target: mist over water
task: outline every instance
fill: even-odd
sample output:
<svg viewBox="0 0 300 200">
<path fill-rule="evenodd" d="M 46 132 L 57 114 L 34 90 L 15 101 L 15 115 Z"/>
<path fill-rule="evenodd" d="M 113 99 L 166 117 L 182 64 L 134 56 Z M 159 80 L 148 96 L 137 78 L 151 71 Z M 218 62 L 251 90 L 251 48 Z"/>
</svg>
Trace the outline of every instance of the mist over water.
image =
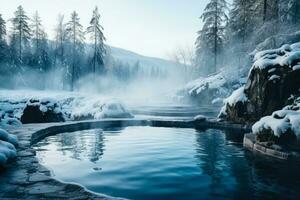
<svg viewBox="0 0 300 200">
<path fill-rule="evenodd" d="M 76 81 L 74 92 L 89 95 L 94 95 L 112 98 L 120 100 L 128 105 L 140 105 L 176 103 L 174 97 L 176 90 L 185 84 L 185 77 L 175 69 L 168 69 L 166 74 L 154 76 L 147 75 L 134 77 L 127 80 L 121 80 L 117 77 L 111 74 L 98 75 L 90 74 L 84 76 Z M 45 72 L 41 73 L 35 70 L 30 70 L 26 68 L 23 73 L 14 74 L 8 77 L 0 75 L 0 82 L 1 80 L 0 88 L 12 90 L 29 90 L 58 92 L 60 93 L 69 92 L 68 83 L 64 79 L 65 74 L 63 70 L 60 70 L 60 67 L 54 67 L 55 70 L 51 70 L 46 73 Z"/>
</svg>

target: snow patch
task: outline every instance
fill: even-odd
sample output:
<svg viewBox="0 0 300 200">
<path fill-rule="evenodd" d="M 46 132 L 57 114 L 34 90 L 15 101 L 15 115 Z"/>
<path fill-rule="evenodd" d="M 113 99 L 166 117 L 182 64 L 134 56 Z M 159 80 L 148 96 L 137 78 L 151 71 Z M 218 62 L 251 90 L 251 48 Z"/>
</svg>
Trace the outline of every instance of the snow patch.
<svg viewBox="0 0 300 200">
<path fill-rule="evenodd" d="M 273 81 L 280 80 L 280 76 L 276 75 L 272 75 L 269 79 L 271 81 Z"/>
<path fill-rule="evenodd" d="M 8 132 L 2 129 L 0 129 L 0 167 L 6 166 L 5 165 L 6 163 L 17 156 L 16 149 L 16 148 L 18 144 L 18 140 L 16 136 L 8 133 Z"/>
<path fill-rule="evenodd" d="M 244 91 L 244 86 L 241 87 L 233 92 L 229 97 L 224 100 L 224 104 L 226 105 L 227 104 L 231 106 L 235 105 L 238 102 L 244 102 L 248 101 L 248 99 L 245 94 Z"/>
<path fill-rule="evenodd" d="M 290 66 L 294 63 L 298 61 L 299 63 L 300 59 L 300 43 L 296 43 L 292 45 L 284 45 L 280 48 L 276 49 L 262 51 L 257 53 L 254 57 L 254 62 L 253 66 L 251 70 L 256 69 L 258 68 L 262 70 L 267 68 L 268 66 L 269 74 L 273 72 L 272 68 L 274 67 L 285 66 Z"/>
<path fill-rule="evenodd" d="M 253 125 L 252 130 L 254 134 L 259 134 L 263 132 L 263 130 L 272 130 L 273 134 L 278 137 L 279 137 L 286 133 L 290 130 L 297 136 L 298 140 L 300 140 L 300 112 L 298 111 L 286 110 L 279 110 L 281 111 L 274 112 L 271 116 L 267 116 L 262 118 L 257 122 Z"/>
</svg>

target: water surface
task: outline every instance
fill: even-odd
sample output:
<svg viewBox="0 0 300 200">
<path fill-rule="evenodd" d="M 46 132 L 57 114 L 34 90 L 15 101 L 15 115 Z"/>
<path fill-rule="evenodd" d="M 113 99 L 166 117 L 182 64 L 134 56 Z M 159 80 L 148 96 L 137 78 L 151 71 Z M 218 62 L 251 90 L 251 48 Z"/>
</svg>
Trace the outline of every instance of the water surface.
<svg viewBox="0 0 300 200">
<path fill-rule="evenodd" d="M 66 182 L 74 182 L 82 185 L 92 191 L 109 195 L 134 199 L 241 199 L 283 199 L 300 197 L 300 184 L 299 165 L 282 163 L 278 161 L 253 156 L 245 151 L 242 147 L 241 135 L 214 130 L 199 131 L 191 129 L 141 127 L 127 127 L 129 128 L 107 130 L 103 132 L 99 130 L 91 130 L 60 134 L 46 138 L 36 146 L 38 157 L 43 165 L 51 169 L 55 177 Z"/>
</svg>

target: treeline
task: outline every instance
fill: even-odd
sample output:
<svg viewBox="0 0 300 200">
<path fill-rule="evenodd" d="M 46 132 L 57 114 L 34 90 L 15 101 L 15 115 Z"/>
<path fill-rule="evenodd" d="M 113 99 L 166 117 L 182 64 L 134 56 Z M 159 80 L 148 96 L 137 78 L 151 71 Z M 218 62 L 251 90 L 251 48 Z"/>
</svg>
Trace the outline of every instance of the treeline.
<svg viewBox="0 0 300 200">
<path fill-rule="evenodd" d="M 210 0 L 205 9 L 201 17 L 204 23 L 203 27 L 198 33 L 198 37 L 196 41 L 196 55 L 195 64 L 198 68 L 201 74 L 208 74 L 216 72 L 217 70 L 225 65 L 237 65 L 238 68 L 242 68 L 246 61 L 247 55 L 255 49 L 256 45 L 264 41 L 269 37 L 281 34 L 290 34 L 300 29 L 300 0 L 233 0 L 233 2 L 230 6 L 226 0 Z"/>
<path fill-rule="evenodd" d="M 59 15 L 55 31 L 55 37 L 54 41 L 49 41 L 38 12 L 35 13 L 31 19 L 27 16 L 22 6 L 19 6 L 10 20 L 12 27 L 8 32 L 6 28 L 6 23 L 0 14 L 0 57 L 1 75 L 11 76 L 16 75 L 26 84 L 27 77 L 22 75 L 29 71 L 33 73 L 39 73 L 43 79 L 42 74 L 54 69 L 54 67 L 58 67 L 64 75 L 63 82 L 63 87 L 73 90 L 75 81 L 86 73 L 105 73 L 104 60 L 106 52 L 104 43 L 105 39 L 103 32 L 103 28 L 100 24 L 100 15 L 97 6 L 93 11 L 89 26 L 84 30 L 76 11 L 72 12 L 69 21 L 65 23 L 64 16 Z M 91 50 L 86 56 L 85 46 L 85 36 L 88 36 L 92 45 L 90 45 Z"/>
<path fill-rule="evenodd" d="M 157 77 L 166 74 L 162 70 L 154 67 L 148 70 L 143 69 L 139 63 L 124 63 L 119 61 L 115 61 L 110 55 L 110 50 L 105 43 L 106 38 L 103 33 L 103 28 L 101 24 L 99 12 L 97 6 L 92 12 L 89 26 L 85 29 L 81 24 L 77 11 L 72 12 L 68 20 L 62 15 L 58 16 L 53 40 L 49 38 L 45 30 L 38 12 L 35 12 L 32 18 L 28 17 L 22 6 L 19 6 L 15 12 L 13 17 L 6 22 L 0 15 L 0 86 L 12 86 L 14 85 L 44 89 L 47 81 L 52 85 L 56 85 L 55 89 L 73 90 L 78 80 L 85 76 L 90 75 L 88 80 L 92 82 L 95 79 L 102 76 L 112 76 L 122 81 L 127 81 L 142 76 Z M 11 23 L 11 29 L 7 30 L 7 22 Z"/>
</svg>

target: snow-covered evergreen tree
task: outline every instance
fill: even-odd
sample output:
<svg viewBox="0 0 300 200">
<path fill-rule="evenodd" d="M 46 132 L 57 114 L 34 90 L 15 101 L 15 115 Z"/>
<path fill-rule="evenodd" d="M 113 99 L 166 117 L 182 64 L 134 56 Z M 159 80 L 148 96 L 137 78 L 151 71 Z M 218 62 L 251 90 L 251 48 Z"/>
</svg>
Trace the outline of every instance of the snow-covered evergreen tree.
<svg viewBox="0 0 300 200">
<path fill-rule="evenodd" d="M 258 22 L 260 21 L 264 23 L 268 21 L 277 21 L 279 18 L 279 16 L 280 2 L 286 0 L 255 0 L 253 3 L 255 12 L 254 15 L 254 16 L 258 18 L 257 20 Z"/>
<path fill-rule="evenodd" d="M 57 19 L 57 24 L 55 30 L 55 47 L 54 54 L 55 58 L 54 61 L 56 66 L 58 60 L 61 64 L 62 63 L 65 61 L 65 47 L 67 40 L 66 24 L 64 22 L 64 15 L 59 15 Z"/>
<path fill-rule="evenodd" d="M 300 1 L 298 0 L 285 0 L 287 1 L 286 4 L 286 19 L 290 22 L 294 24 L 299 24 L 300 22 Z"/>
<path fill-rule="evenodd" d="M 230 18 L 229 22 L 231 38 L 235 38 L 235 42 L 240 42 L 245 43 L 246 40 L 253 32 L 255 21 L 253 17 L 254 12 L 253 7 L 254 1 L 256 0 L 234 0 L 232 6 L 232 8 L 230 12 Z"/>
<path fill-rule="evenodd" d="M 69 78 L 71 79 L 70 83 L 71 91 L 73 91 L 74 87 L 75 78 L 77 77 L 80 70 L 80 67 L 78 63 L 79 61 L 79 57 L 81 57 L 84 52 L 84 36 L 83 27 L 80 23 L 80 19 L 76 11 L 73 11 L 71 15 L 71 19 L 66 25 L 67 36 L 71 44 L 71 48 L 70 63 L 71 68 L 70 73 L 69 71 L 71 77 Z"/>
<path fill-rule="evenodd" d="M 210 68 L 209 72 L 216 72 L 217 68 L 218 55 L 225 39 L 225 28 L 228 18 L 226 13 L 228 8 L 226 0 L 211 0 L 206 6 L 204 12 L 201 17 L 204 23 L 203 27 L 198 33 L 198 37 L 196 43 L 196 48 L 197 60 L 202 62 L 206 59 L 211 59 L 213 56 L 213 61 L 209 60 Z M 201 55 L 206 54 L 205 57 Z"/>
<path fill-rule="evenodd" d="M 100 24 L 100 15 L 98 9 L 98 7 L 96 7 L 93 12 L 93 14 L 92 18 L 90 22 L 90 26 L 87 28 L 87 32 L 90 36 L 90 38 L 93 44 L 93 49 L 92 64 L 93 68 L 92 71 L 95 75 L 97 66 L 98 66 L 99 72 L 102 73 L 104 72 L 104 57 L 106 52 L 104 42 L 106 40 L 103 33 L 103 28 Z"/>
<path fill-rule="evenodd" d="M 55 41 L 54 54 L 54 58 L 53 58 L 55 70 L 60 71 L 62 74 L 62 88 L 65 89 L 67 84 L 66 84 L 68 77 L 68 69 L 66 55 L 66 48 L 68 39 L 67 36 L 66 25 L 64 21 L 64 15 L 58 15 L 57 22 L 55 30 Z"/>
<path fill-rule="evenodd" d="M 35 66 L 37 66 L 39 71 L 44 71 L 50 68 L 50 59 L 48 53 L 48 48 L 47 35 L 41 23 L 42 22 L 40 17 L 37 11 L 36 11 L 34 15 L 33 14 L 32 22 L 30 26 L 31 28 L 32 40 L 33 52 L 31 64 Z"/>
<path fill-rule="evenodd" d="M 1 13 L 0 16 L 0 63 L 5 62 L 7 58 L 7 52 L 8 50 L 6 40 L 6 23 L 4 19 L 3 20 Z"/>
<path fill-rule="evenodd" d="M 16 53 L 17 57 L 18 58 L 14 60 L 19 64 L 24 64 L 23 57 L 24 49 L 29 49 L 29 43 L 31 35 L 30 27 L 29 27 L 28 23 L 29 19 L 21 5 L 19 6 L 14 14 L 14 18 L 12 18 L 12 25 L 11 46 L 15 51 L 14 52 Z"/>
</svg>

